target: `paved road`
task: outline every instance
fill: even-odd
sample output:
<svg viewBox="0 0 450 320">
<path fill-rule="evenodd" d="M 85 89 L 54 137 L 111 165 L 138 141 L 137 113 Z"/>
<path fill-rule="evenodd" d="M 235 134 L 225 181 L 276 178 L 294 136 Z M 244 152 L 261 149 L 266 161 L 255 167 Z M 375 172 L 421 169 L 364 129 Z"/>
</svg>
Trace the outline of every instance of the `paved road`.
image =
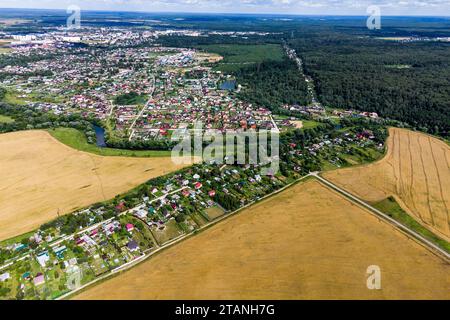
<svg viewBox="0 0 450 320">
<path fill-rule="evenodd" d="M 305 74 L 303 61 L 301 59 L 293 49 L 291 49 L 285 42 L 284 47 L 284 48 L 289 58 L 293 60 L 297 65 L 299 71 L 301 75 L 304 79 L 307 84 L 308 90 L 308 92 L 311 98 L 311 105 L 318 107 L 323 107 L 319 101 L 317 97 L 315 85 L 314 80 L 309 76 Z"/>
<path fill-rule="evenodd" d="M 153 99 L 153 95 L 155 91 L 156 87 L 156 79 L 154 75 L 153 76 L 153 84 L 151 92 L 149 95 L 149 98 L 147 102 L 143 108 L 141 110 L 132 123 L 128 130 L 129 130 L 130 132 L 129 140 L 130 142 L 134 134 L 134 131 L 133 127 L 134 127 L 137 121 L 147 109 L 149 105 Z"/>
<path fill-rule="evenodd" d="M 110 110 L 108 115 L 109 119 L 112 115 L 115 107 L 113 102 L 112 100 L 108 100 L 108 102 L 110 106 Z"/>
<path fill-rule="evenodd" d="M 450 260 L 450 254 L 445 251 L 438 246 L 433 243 L 419 234 L 393 219 L 384 213 L 363 201 L 336 185 L 331 182 L 320 176 L 318 172 L 314 172 L 309 175 L 314 177 L 327 186 L 331 188 L 340 193 L 352 201 L 364 207 L 383 219 L 401 230 L 417 240 L 430 249 L 444 257 L 448 260 Z"/>
<path fill-rule="evenodd" d="M 270 119 L 274 128 L 275 129 L 278 134 L 280 131 L 275 121 L 274 120 L 272 115 L 270 115 Z"/>
</svg>

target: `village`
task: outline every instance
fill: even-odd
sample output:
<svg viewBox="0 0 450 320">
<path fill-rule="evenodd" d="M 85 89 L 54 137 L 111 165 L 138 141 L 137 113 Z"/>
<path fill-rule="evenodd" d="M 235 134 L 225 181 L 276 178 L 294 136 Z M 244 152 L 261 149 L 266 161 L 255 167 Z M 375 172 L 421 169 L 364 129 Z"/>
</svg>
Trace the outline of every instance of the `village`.
<svg viewBox="0 0 450 320">
<path fill-rule="evenodd" d="M 214 129 L 220 131 L 275 130 L 286 134 L 281 138 L 280 171 L 265 175 L 261 173 L 262 165 L 219 164 L 212 160 L 150 181 L 134 190 L 108 201 L 63 216 L 43 225 L 36 231 L 0 243 L 0 299 L 55 299 L 149 257 L 164 248 L 293 183 L 315 171 L 337 168 L 369 162 L 382 156 L 384 151 L 384 137 L 377 131 L 379 118 L 377 114 L 326 108 L 314 101 L 309 106 L 291 105 L 280 106 L 285 114 L 273 114 L 269 109 L 240 100 L 237 95 L 243 88 L 234 77 L 217 70 L 213 66 L 223 58 L 219 55 L 194 49 L 165 47 L 157 45 L 158 36 L 167 31 L 93 30 L 87 29 L 81 36 L 76 33 L 56 32 L 24 39 L 19 37 L 12 54 L 24 56 L 25 64 L 0 68 L 0 82 L 8 91 L 7 98 L 31 108 L 62 115 L 79 114 L 86 118 L 94 118 L 101 122 L 110 138 L 132 141 L 170 140 L 174 131 L 180 129 L 193 130 L 195 121 L 202 121 L 205 130 Z M 189 36 L 200 36 L 200 32 L 174 31 Z M 106 50 L 98 45 L 104 43 L 114 46 L 114 50 Z M 362 119 L 362 123 L 346 123 L 346 119 Z M 247 35 L 230 32 L 222 35 L 233 37 Z M 50 56 L 46 59 L 33 60 L 33 56 Z M 138 46 L 147 41 L 153 46 Z"/>
<path fill-rule="evenodd" d="M 162 47 L 158 45 L 158 36 L 175 33 L 187 36 L 208 36 L 187 30 L 135 31 L 128 29 L 87 29 L 80 33 L 71 33 L 63 30 L 30 36 L 2 35 L 13 38 L 11 55 L 23 58 L 26 63 L 0 68 L 0 84 L 8 90 L 7 101 L 58 115 L 80 114 L 83 118 L 97 119 L 105 130 L 107 139 L 137 141 L 170 140 L 174 131 L 181 129 L 191 130 L 195 122 L 202 121 L 205 130 L 213 128 L 222 132 L 248 129 L 284 131 L 304 126 L 301 119 L 323 120 L 332 118 L 355 117 L 378 118 L 377 113 L 365 113 L 325 108 L 316 101 L 313 82 L 307 80 L 313 103 L 307 106 L 287 105 L 281 107 L 293 115 L 282 119 L 275 117 L 269 109 L 240 100 L 237 95 L 243 87 L 233 77 L 214 68 L 215 64 L 223 59 L 220 55 L 194 49 Z M 287 50 L 288 56 L 297 60 L 300 69 L 302 64 L 293 51 Z M 226 36 L 246 36 L 242 34 L 237 35 L 231 32 L 222 34 Z M 103 45 L 113 46 L 114 50 L 106 50 Z"/>
<path fill-rule="evenodd" d="M 341 167 L 364 162 L 382 155 L 384 148 L 372 131 L 351 127 L 339 129 L 339 134 L 331 136 L 326 131 L 309 139 L 308 144 L 303 147 L 295 140 L 288 140 L 280 155 L 283 161 L 280 172 L 272 175 L 262 175 L 260 165 L 220 165 L 212 161 L 200 164 L 163 177 L 153 179 L 137 189 L 110 201 L 92 206 L 43 225 L 38 231 L 0 243 L 0 298 L 35 299 L 54 299 L 106 275 L 116 272 L 149 256 L 158 250 L 223 218 L 241 208 L 256 202 L 288 185 L 317 168 Z"/>
<path fill-rule="evenodd" d="M 172 30 L 135 32 L 131 31 L 94 29 L 83 32 L 82 36 L 61 31 L 27 37 L 11 35 L 15 39 L 11 44 L 13 51 L 11 55 L 23 58 L 27 63 L 20 65 L 7 65 L 0 69 L 0 84 L 8 90 L 8 96 L 15 102 L 43 111 L 67 115 L 77 113 L 86 118 L 91 117 L 102 121 L 110 136 L 122 139 L 150 140 L 170 137 L 170 133 L 184 124 L 191 124 L 195 121 L 203 121 L 208 129 L 230 130 L 252 128 L 272 129 L 276 127 L 269 110 L 239 100 L 230 92 L 239 91 L 240 87 L 231 76 L 213 70 L 212 66 L 223 58 L 218 55 L 191 49 L 161 47 L 157 45 L 158 36 L 171 34 Z M 114 50 L 105 50 L 104 45 L 114 46 Z M 187 31 L 182 31 L 190 36 L 200 36 Z M 151 43 L 151 46 L 138 46 L 143 43 Z M 233 32 L 226 35 L 233 36 Z"/>
</svg>

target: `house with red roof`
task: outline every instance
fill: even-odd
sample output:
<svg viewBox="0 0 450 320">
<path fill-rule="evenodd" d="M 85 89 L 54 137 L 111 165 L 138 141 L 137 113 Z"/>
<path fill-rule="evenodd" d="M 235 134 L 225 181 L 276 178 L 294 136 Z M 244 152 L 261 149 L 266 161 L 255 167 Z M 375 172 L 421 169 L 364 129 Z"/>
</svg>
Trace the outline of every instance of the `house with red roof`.
<svg viewBox="0 0 450 320">
<path fill-rule="evenodd" d="M 130 232 L 134 230 L 134 225 L 129 223 L 127 224 L 126 225 L 126 229 L 129 233 Z"/>
<path fill-rule="evenodd" d="M 125 211 L 126 208 L 124 202 L 119 203 L 115 208 L 116 208 L 116 211 L 121 212 Z"/>
<path fill-rule="evenodd" d="M 201 184 L 203 183 L 197 182 L 197 184 L 196 182 L 194 186 L 197 191 L 199 189 L 202 188 L 203 185 Z"/>
</svg>

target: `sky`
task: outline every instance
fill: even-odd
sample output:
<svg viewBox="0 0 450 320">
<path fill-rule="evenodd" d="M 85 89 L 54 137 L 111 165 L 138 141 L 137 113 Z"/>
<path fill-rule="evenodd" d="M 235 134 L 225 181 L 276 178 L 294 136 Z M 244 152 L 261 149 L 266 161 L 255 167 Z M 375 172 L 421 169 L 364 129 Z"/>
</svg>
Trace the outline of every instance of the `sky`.
<svg viewBox="0 0 450 320">
<path fill-rule="evenodd" d="M 71 5 L 77 5 L 83 10 L 133 11 L 154 12 L 179 12 L 244 13 L 261 14 L 274 13 L 278 14 L 317 15 L 367 15 L 367 8 L 372 5 L 380 6 L 381 15 L 418 15 L 441 16 L 450 16 L 450 0 L 19 0 L 0 0 L 0 8 L 66 9 Z"/>
</svg>

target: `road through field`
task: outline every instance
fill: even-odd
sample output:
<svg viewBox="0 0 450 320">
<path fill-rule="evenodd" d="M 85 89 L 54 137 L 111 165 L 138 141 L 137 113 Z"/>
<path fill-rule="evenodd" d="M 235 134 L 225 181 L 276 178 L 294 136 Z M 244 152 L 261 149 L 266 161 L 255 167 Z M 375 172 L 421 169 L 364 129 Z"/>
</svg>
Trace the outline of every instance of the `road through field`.
<svg viewBox="0 0 450 320">
<path fill-rule="evenodd" d="M 445 143 L 428 135 L 399 128 L 391 128 L 387 146 L 388 150 L 386 156 L 378 162 L 364 166 L 343 169 L 325 173 L 323 176 L 337 185 L 366 201 L 373 203 L 381 201 L 393 195 L 402 208 L 423 225 L 444 239 L 450 242 L 450 147 Z"/>
<path fill-rule="evenodd" d="M 322 183 L 327 186 L 337 191 L 355 203 L 360 205 L 365 208 L 368 209 L 392 225 L 397 227 L 401 230 L 405 232 L 426 246 L 433 251 L 440 255 L 450 263 L 450 254 L 440 247 L 422 236 L 413 230 L 410 229 L 384 213 L 365 202 L 361 200 L 329 181 L 323 178 L 317 173 L 312 173 L 311 175 L 318 179 Z"/>
<path fill-rule="evenodd" d="M 0 240 L 2 240 L 31 231 L 48 221 L 55 218 L 60 214 L 65 214 L 98 202 L 110 199 L 116 195 L 127 191 L 154 177 L 166 174 L 182 167 L 174 164 L 170 158 L 144 158 L 104 157 L 84 152 L 78 151 L 60 143 L 45 131 L 25 131 L 0 135 L 0 227 Z"/>
<path fill-rule="evenodd" d="M 449 264 L 389 224 L 316 181 L 309 181 L 297 185 L 253 206 L 189 239 L 166 250 L 126 272 L 86 290 L 74 298 L 80 299 L 422 299 L 450 299 Z M 367 267 L 377 265 L 381 268 L 382 290 L 368 290 L 367 285 Z"/>
</svg>

